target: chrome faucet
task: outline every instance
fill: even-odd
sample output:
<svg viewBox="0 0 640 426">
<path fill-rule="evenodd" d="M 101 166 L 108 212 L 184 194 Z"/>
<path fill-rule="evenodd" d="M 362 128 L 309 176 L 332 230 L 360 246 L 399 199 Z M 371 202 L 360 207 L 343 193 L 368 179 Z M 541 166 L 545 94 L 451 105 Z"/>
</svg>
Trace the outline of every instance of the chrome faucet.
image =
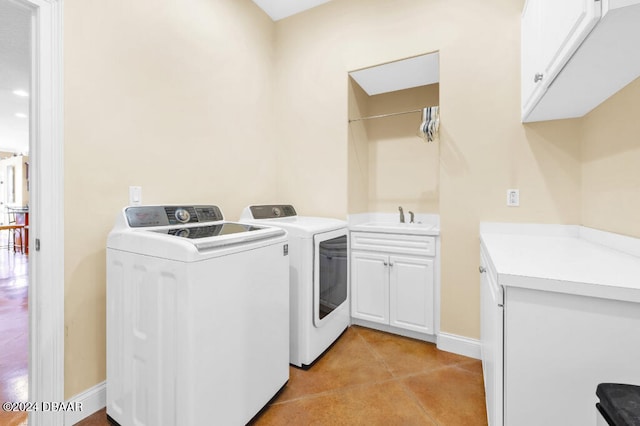
<svg viewBox="0 0 640 426">
<path fill-rule="evenodd" d="M 414 213 L 411 211 L 408 212 L 410 216 L 410 223 L 414 223 Z"/>
<path fill-rule="evenodd" d="M 400 219 L 400 223 L 405 223 L 405 219 L 403 209 L 400 205 L 398 208 L 399 209 Z"/>
</svg>

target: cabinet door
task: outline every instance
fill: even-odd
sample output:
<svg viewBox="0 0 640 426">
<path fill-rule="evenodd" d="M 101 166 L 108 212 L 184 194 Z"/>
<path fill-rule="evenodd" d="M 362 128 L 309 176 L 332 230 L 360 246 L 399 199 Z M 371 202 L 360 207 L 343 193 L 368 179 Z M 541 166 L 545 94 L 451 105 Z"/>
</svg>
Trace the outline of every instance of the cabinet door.
<svg viewBox="0 0 640 426">
<path fill-rule="evenodd" d="M 390 325 L 425 333 L 434 334 L 434 259 L 396 256 L 390 256 L 389 260 L 390 276 Z"/>
<path fill-rule="evenodd" d="M 601 14 L 601 1 L 587 0 L 565 0 L 561 1 L 551 0 L 543 0 L 541 8 L 541 62 L 544 67 L 541 71 L 543 75 L 543 81 L 546 88 L 550 84 L 596 24 Z"/>
<path fill-rule="evenodd" d="M 389 260 L 388 256 L 369 253 L 352 252 L 351 275 L 351 284 L 352 312 L 353 317 L 379 323 L 389 324 Z"/>
<path fill-rule="evenodd" d="M 528 0 L 523 11 L 521 23 L 521 87 L 522 117 L 524 121 L 544 94 L 546 90 L 596 24 L 601 16 L 601 1 L 587 0 Z"/>
<path fill-rule="evenodd" d="M 481 328 L 481 353 L 484 381 L 488 421 L 489 425 L 503 425 L 503 329 L 504 319 L 503 298 L 501 290 L 497 283 L 497 279 L 488 261 L 488 256 L 482 246 L 481 248 L 480 276 L 481 314 L 480 322 Z"/>
<path fill-rule="evenodd" d="M 535 105 L 543 89 L 543 85 L 541 79 L 537 78 L 536 74 L 542 73 L 543 68 L 541 58 L 542 30 L 541 21 L 541 12 L 542 0 L 528 0 L 523 11 L 521 22 L 521 94 L 522 112 L 523 118 Z"/>
</svg>

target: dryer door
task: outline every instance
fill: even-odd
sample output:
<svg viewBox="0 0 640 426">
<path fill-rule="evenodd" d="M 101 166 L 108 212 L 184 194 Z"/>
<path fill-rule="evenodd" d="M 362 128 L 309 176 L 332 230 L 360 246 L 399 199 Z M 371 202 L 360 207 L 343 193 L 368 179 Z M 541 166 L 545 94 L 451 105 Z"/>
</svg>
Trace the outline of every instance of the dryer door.
<svg viewBox="0 0 640 426">
<path fill-rule="evenodd" d="M 314 235 L 314 277 L 313 284 L 314 298 L 313 302 L 314 318 L 314 325 L 319 328 L 324 322 L 330 319 L 333 312 L 347 301 L 348 291 L 348 230 L 345 228 L 329 232 Z"/>
</svg>

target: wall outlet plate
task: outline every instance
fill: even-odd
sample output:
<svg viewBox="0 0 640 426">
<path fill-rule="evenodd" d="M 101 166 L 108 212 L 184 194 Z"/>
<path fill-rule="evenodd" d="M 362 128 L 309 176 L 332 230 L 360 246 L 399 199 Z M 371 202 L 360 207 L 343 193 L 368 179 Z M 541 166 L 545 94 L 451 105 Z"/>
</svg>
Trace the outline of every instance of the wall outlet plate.
<svg viewBox="0 0 640 426">
<path fill-rule="evenodd" d="M 519 206 L 519 189 L 508 189 L 507 192 L 507 206 Z"/>
</svg>

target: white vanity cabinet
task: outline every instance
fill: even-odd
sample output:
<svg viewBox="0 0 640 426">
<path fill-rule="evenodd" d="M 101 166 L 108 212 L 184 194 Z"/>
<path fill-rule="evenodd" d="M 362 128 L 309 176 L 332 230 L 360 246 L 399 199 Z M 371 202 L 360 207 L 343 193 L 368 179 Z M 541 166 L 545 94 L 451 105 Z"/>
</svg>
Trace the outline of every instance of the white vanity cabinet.
<svg viewBox="0 0 640 426">
<path fill-rule="evenodd" d="M 351 289 L 352 317 L 383 324 L 389 324 L 389 313 L 390 309 L 389 302 L 389 256 L 380 254 L 352 251 L 351 258 Z"/>
<path fill-rule="evenodd" d="M 370 326 L 392 332 L 396 329 L 408 330 L 431 335 L 435 334 L 434 319 L 435 283 L 435 268 L 436 242 L 434 236 L 425 236 L 360 232 L 351 232 L 351 314 L 354 319 L 366 321 L 363 325 Z M 391 327 L 376 327 L 377 324 Z"/>
<path fill-rule="evenodd" d="M 539 121 L 583 116 L 640 75 L 640 60 L 636 52 L 640 37 L 640 0 L 564 0 L 559 2 L 554 0 L 527 0 L 523 12 L 521 22 L 521 109 L 523 122 Z"/>
</svg>

